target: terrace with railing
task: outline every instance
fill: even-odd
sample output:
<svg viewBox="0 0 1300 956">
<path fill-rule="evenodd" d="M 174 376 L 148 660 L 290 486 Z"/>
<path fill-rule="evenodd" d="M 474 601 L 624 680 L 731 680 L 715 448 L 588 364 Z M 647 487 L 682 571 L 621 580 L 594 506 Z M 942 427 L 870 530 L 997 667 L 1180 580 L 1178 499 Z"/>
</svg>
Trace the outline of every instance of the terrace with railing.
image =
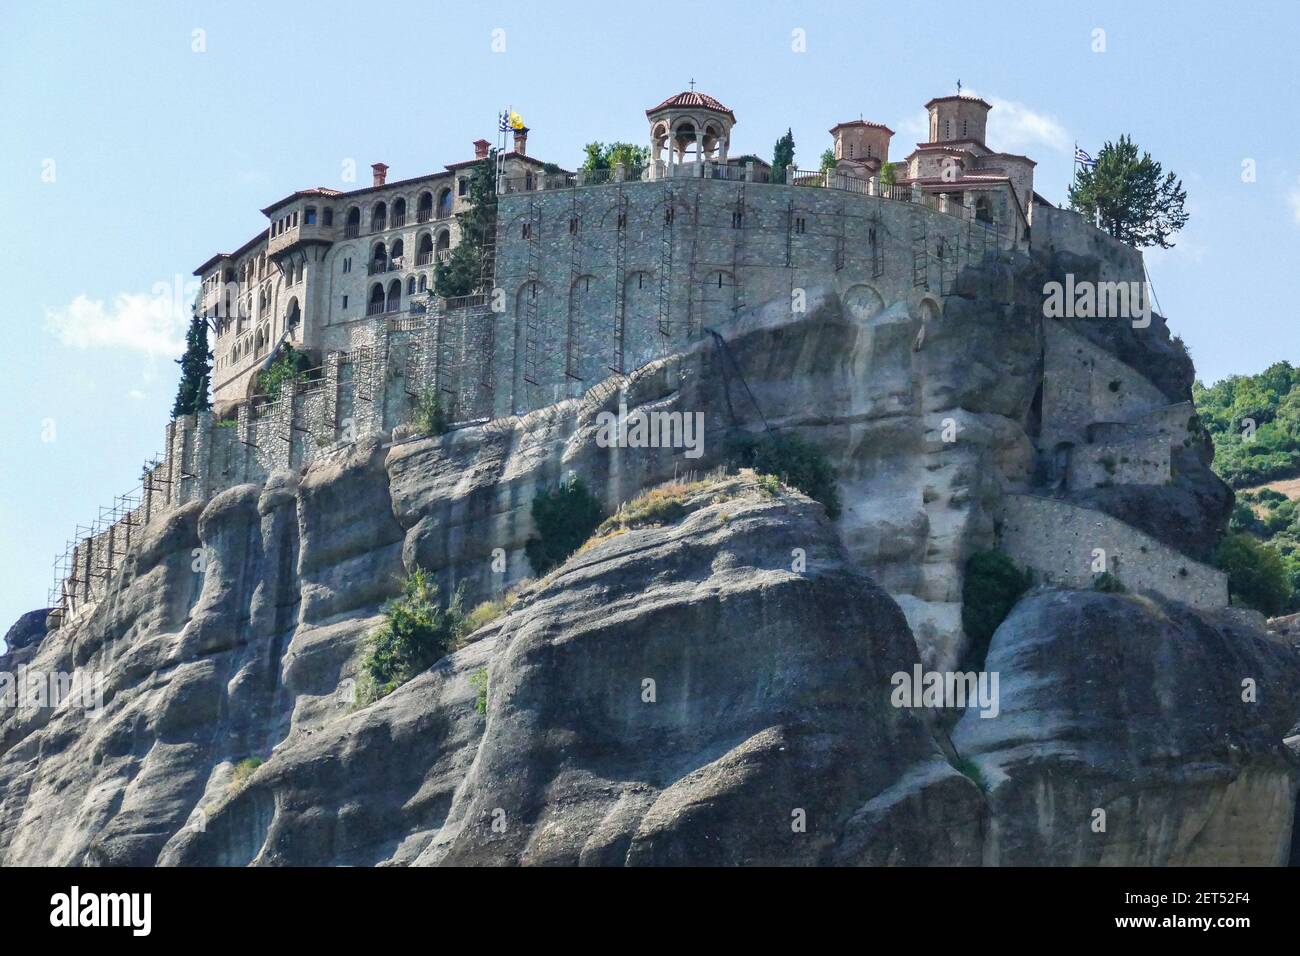
<svg viewBox="0 0 1300 956">
<path fill-rule="evenodd" d="M 884 183 L 878 177 L 866 178 L 840 173 L 833 169 L 813 170 L 787 169 L 783 180 L 772 184 L 769 172 L 751 163 L 741 166 L 706 162 L 702 166 L 682 167 L 673 171 L 671 179 L 690 178 L 733 182 L 829 189 L 904 203 L 918 203 L 936 212 L 965 219 L 974 213 L 954 195 L 950 200 L 948 193 L 915 189 L 909 186 Z M 652 164 L 645 167 L 625 167 L 621 165 L 608 169 L 530 173 L 524 176 L 506 177 L 501 180 L 500 191 L 502 195 L 661 180 L 669 177 L 663 164 Z M 954 181 L 952 193 L 959 194 L 970 188 L 988 188 Z"/>
</svg>

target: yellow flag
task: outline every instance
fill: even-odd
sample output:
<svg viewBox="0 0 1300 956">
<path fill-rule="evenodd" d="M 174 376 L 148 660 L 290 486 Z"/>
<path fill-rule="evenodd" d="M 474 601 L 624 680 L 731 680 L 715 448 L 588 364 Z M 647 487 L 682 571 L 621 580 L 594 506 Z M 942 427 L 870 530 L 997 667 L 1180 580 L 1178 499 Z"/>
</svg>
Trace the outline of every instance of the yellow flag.
<svg viewBox="0 0 1300 956">
<path fill-rule="evenodd" d="M 522 118 L 518 112 L 511 112 L 509 118 L 509 124 L 512 129 L 519 130 L 524 128 L 524 123 Z"/>
</svg>

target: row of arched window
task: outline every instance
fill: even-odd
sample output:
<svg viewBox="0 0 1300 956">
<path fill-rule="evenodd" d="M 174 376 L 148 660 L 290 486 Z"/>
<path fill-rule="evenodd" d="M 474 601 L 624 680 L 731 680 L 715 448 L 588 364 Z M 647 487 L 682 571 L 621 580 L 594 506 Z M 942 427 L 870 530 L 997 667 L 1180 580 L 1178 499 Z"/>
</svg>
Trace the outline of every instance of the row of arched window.
<svg viewBox="0 0 1300 956">
<path fill-rule="evenodd" d="M 393 279 L 386 285 L 377 281 L 371 286 L 367 302 L 366 315 L 371 316 L 400 311 L 403 291 L 403 283 L 401 279 Z M 409 275 L 406 280 L 406 294 L 408 297 L 429 292 L 429 279 L 427 274 Z M 412 304 L 412 311 L 423 311 L 423 305 Z"/>
<path fill-rule="evenodd" d="M 356 205 L 348 209 L 345 221 L 345 237 L 354 237 L 361 234 L 363 221 L 369 232 L 374 233 L 404 226 L 407 222 L 408 212 L 407 199 L 399 197 L 390 201 L 378 200 L 366 211 Z M 437 191 L 436 198 L 433 191 L 427 190 L 419 194 L 416 202 L 415 221 L 419 223 L 451 218 L 454 201 L 451 186 L 444 186 Z"/>
<path fill-rule="evenodd" d="M 368 274 L 373 275 L 402 269 L 410 265 L 405 260 L 405 248 L 403 239 L 394 239 L 390 245 L 380 241 L 372 245 L 368 262 Z M 443 229 L 437 235 L 437 239 L 429 232 L 421 233 L 417 240 L 415 263 L 416 267 L 431 266 L 436 260 L 441 261 L 445 259 L 450 250 L 450 233 Z"/>
</svg>

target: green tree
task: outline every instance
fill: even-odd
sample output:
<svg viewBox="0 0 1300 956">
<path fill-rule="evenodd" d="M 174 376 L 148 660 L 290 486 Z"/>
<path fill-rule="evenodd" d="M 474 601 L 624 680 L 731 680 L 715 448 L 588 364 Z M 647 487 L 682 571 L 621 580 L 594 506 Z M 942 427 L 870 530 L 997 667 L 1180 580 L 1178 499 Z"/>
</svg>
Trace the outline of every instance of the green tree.
<svg viewBox="0 0 1300 956">
<path fill-rule="evenodd" d="M 881 168 L 879 176 L 879 180 L 882 186 L 894 186 L 896 183 L 896 175 L 894 165 L 886 161 Z"/>
<path fill-rule="evenodd" d="M 305 377 L 304 372 L 310 367 L 310 357 L 305 353 L 297 350 L 291 346 L 285 345 L 267 367 L 257 373 L 257 382 L 255 390 L 258 394 L 267 396 L 271 402 L 279 400 L 284 384 L 289 381 L 302 381 Z"/>
<path fill-rule="evenodd" d="M 623 163 L 626 168 L 642 167 L 647 164 L 649 157 L 649 148 L 624 142 L 614 142 L 607 144 L 592 142 L 584 147 L 585 158 L 581 168 L 587 172 L 613 169 L 619 163 Z"/>
<path fill-rule="evenodd" d="M 1277 362 L 1257 375 L 1228 377 L 1207 388 L 1197 381 L 1192 389 L 1200 423 L 1213 439 L 1215 449 L 1214 470 L 1236 489 L 1246 489 L 1272 479 L 1288 478 L 1300 474 L 1300 370 L 1285 362 Z"/>
<path fill-rule="evenodd" d="M 402 594 L 386 603 L 383 610 L 385 621 L 371 634 L 362 664 L 363 673 L 372 686 L 368 698 L 381 697 L 425 670 L 450 651 L 465 633 L 465 619 L 459 590 L 444 609 L 440 605 L 438 587 L 428 572 L 418 566 L 405 578 Z"/>
<path fill-rule="evenodd" d="M 1184 211 L 1186 192 L 1173 172 L 1164 173 L 1162 166 L 1144 151 L 1139 158 L 1138 147 L 1126 136 L 1121 136 L 1117 144 L 1106 142 L 1097 157 L 1095 167 L 1079 167 L 1069 191 L 1070 206 L 1091 219 L 1099 218 L 1102 226 L 1112 236 L 1135 247 L 1158 246 L 1162 248 L 1172 248 L 1169 238 L 1186 224 L 1189 215 Z"/>
<path fill-rule="evenodd" d="M 491 275 L 497 220 L 497 201 L 495 163 L 496 150 L 492 149 L 487 158 L 474 165 L 471 170 L 466 209 L 457 215 L 460 232 L 460 240 L 445 262 L 440 262 L 435 270 L 434 293 L 449 298 L 487 291 L 484 287 L 485 279 Z"/>
<path fill-rule="evenodd" d="M 1287 607 L 1292 597 L 1292 585 L 1287 568 L 1277 551 L 1246 533 L 1230 533 L 1220 544 L 1215 556 L 1217 566 L 1228 574 L 1229 593 L 1233 601 L 1256 609 L 1267 615 L 1276 615 Z"/>
<path fill-rule="evenodd" d="M 414 401 L 411 424 L 417 434 L 436 437 L 447 433 L 450 428 L 451 417 L 437 391 L 431 389 L 423 392 Z"/>
<path fill-rule="evenodd" d="M 531 507 L 531 514 L 537 534 L 525 543 L 525 552 L 535 574 L 541 575 L 563 562 L 583 544 L 603 521 L 604 514 L 599 500 L 587 490 L 580 478 L 541 493 L 534 497 Z"/>
<path fill-rule="evenodd" d="M 973 554 L 966 564 L 963 582 L 961 617 L 963 629 L 969 642 L 965 661 L 976 669 L 983 666 L 993 634 L 1032 583 L 1029 573 L 1023 572 L 1003 553 L 996 551 L 986 551 Z"/>
<path fill-rule="evenodd" d="M 792 132 L 788 127 L 787 132 L 775 142 L 772 166 L 770 174 L 770 183 L 784 183 L 786 179 L 786 169 L 793 166 L 795 161 L 795 145 Z"/>
<path fill-rule="evenodd" d="M 834 168 L 837 161 L 832 148 L 828 148 L 821 153 L 820 162 L 820 171 L 824 173 Z"/>
<path fill-rule="evenodd" d="M 760 475 L 773 475 L 789 486 L 795 488 L 825 507 L 829 518 L 837 518 L 842 511 L 834 470 L 822 450 L 791 433 L 774 432 L 757 436 L 747 433 L 739 433 L 728 438 L 726 450 L 727 466 L 733 469 L 751 468 Z"/>
<path fill-rule="evenodd" d="M 181 367 L 181 376 L 172 412 L 172 419 L 209 409 L 211 405 L 208 393 L 213 354 L 208 347 L 208 321 L 194 308 L 186 337 L 186 348 L 180 359 L 176 360 Z"/>
</svg>

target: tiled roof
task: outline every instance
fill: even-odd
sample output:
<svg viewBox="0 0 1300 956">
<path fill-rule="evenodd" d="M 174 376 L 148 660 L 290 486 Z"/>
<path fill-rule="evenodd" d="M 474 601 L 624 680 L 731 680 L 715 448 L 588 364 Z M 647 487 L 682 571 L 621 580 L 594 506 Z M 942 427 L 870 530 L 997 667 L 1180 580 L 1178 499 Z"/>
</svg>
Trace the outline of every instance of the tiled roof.
<svg viewBox="0 0 1300 956">
<path fill-rule="evenodd" d="M 694 91 L 685 91 L 669 98 L 658 105 L 646 111 L 647 117 L 666 109 L 685 108 L 700 108 L 726 114 L 734 120 L 734 115 L 731 110 L 709 95 Z"/>
<path fill-rule="evenodd" d="M 842 122 L 831 128 L 829 131 L 833 136 L 837 130 L 850 127 L 863 127 L 874 128 L 883 130 L 892 136 L 895 132 L 884 124 L 862 120 L 854 121 Z"/>
<path fill-rule="evenodd" d="M 274 210 L 293 200 L 310 196 L 320 196 L 328 198 L 341 195 L 341 191 L 325 187 L 315 187 L 297 191 L 261 210 L 264 215 L 268 215 Z"/>
<path fill-rule="evenodd" d="M 928 109 L 936 103 L 957 100 L 981 105 L 987 109 L 992 109 L 991 104 L 981 98 L 962 95 L 947 95 L 949 96 L 936 97 L 927 102 L 924 108 Z"/>
</svg>

